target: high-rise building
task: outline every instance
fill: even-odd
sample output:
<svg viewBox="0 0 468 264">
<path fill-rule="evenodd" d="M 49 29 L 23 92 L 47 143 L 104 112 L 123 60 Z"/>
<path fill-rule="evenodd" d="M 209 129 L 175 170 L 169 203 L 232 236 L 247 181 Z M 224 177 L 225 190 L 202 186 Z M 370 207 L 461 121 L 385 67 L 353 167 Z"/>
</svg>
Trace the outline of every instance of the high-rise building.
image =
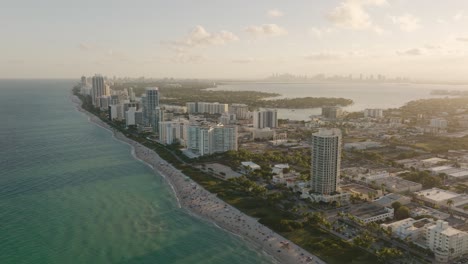
<svg viewBox="0 0 468 264">
<path fill-rule="evenodd" d="M 144 107 L 145 108 L 143 113 L 144 115 L 145 123 L 146 125 L 150 125 L 155 133 L 158 130 L 159 126 L 159 110 L 158 112 L 159 104 L 159 97 L 160 99 L 159 89 L 156 87 L 148 87 L 145 94 L 144 101 L 145 102 Z"/>
<path fill-rule="evenodd" d="M 275 128 L 278 126 L 277 111 L 275 110 L 264 110 L 262 111 L 257 111 L 253 113 L 253 124 L 254 128 L 260 129 L 267 128 Z"/>
<path fill-rule="evenodd" d="M 378 118 L 382 118 L 383 116 L 383 109 L 365 109 L 364 112 L 364 117 Z"/>
<path fill-rule="evenodd" d="M 125 118 L 123 109 L 123 105 L 119 104 L 115 105 L 109 105 L 109 112 L 108 110 L 109 116 L 109 120 L 122 120 Z"/>
<path fill-rule="evenodd" d="M 161 121 L 159 124 L 159 139 L 160 143 L 168 145 L 172 144 L 177 142 L 183 146 L 186 146 L 187 134 L 187 128 L 189 121 L 185 119 L 177 119 L 179 120 L 165 121 Z"/>
<path fill-rule="evenodd" d="M 341 131 L 338 129 L 320 129 L 319 132 L 313 134 L 311 144 L 312 148 L 311 155 L 311 179 L 310 183 L 312 192 L 322 195 L 334 195 L 337 191 L 340 174 L 341 154 Z"/>
<path fill-rule="evenodd" d="M 440 128 L 442 129 L 447 128 L 448 123 L 446 119 L 442 118 L 434 118 L 430 120 L 430 126 L 436 128 Z"/>
<path fill-rule="evenodd" d="M 82 76 L 81 79 L 81 84 L 82 88 L 83 86 L 87 86 L 87 80 L 86 76 Z"/>
<path fill-rule="evenodd" d="M 236 118 L 240 120 L 247 119 L 249 119 L 249 113 L 248 106 L 245 104 L 233 104 L 229 106 L 229 112 L 235 114 L 236 114 Z"/>
<path fill-rule="evenodd" d="M 128 107 L 130 108 L 126 111 L 125 112 L 125 119 L 126 125 L 127 127 L 131 125 L 136 125 L 135 119 L 136 107 Z"/>
<path fill-rule="evenodd" d="M 111 96 L 106 95 L 102 95 L 102 96 L 98 98 L 99 102 L 99 105 L 101 109 L 108 109 L 109 105 L 111 105 Z"/>
<path fill-rule="evenodd" d="M 233 150 L 237 150 L 238 148 L 237 138 L 238 136 L 237 126 L 227 126 L 219 125 L 213 126 L 207 125 L 193 124 L 189 124 L 187 130 L 187 148 L 192 152 L 196 154 L 201 156 L 206 155 Z"/>
<path fill-rule="evenodd" d="M 102 96 L 107 95 L 106 90 L 107 90 L 106 87 L 104 79 L 104 77 L 100 75 L 96 75 L 92 77 L 92 83 L 91 94 L 93 105 L 97 107 L 100 107 L 100 102 L 98 98 L 100 98 Z"/>
<path fill-rule="evenodd" d="M 129 90 L 129 98 L 131 102 L 134 102 L 136 99 L 135 92 L 134 92 L 132 87 L 130 87 Z"/>
<path fill-rule="evenodd" d="M 213 103 L 201 102 L 189 102 L 187 103 L 186 104 L 187 108 L 187 112 L 190 114 L 200 113 L 217 114 L 222 114 L 229 111 L 229 105 L 227 104 L 221 104 L 217 102 Z"/>
<path fill-rule="evenodd" d="M 343 116 L 343 112 L 341 108 L 336 106 L 325 106 L 327 107 L 322 107 L 322 116 L 328 119 L 337 119 L 342 117 Z"/>
<path fill-rule="evenodd" d="M 237 115 L 233 113 L 229 113 L 227 112 L 222 114 L 219 120 L 221 124 L 226 125 L 235 124 L 237 119 L 236 116 Z"/>
</svg>

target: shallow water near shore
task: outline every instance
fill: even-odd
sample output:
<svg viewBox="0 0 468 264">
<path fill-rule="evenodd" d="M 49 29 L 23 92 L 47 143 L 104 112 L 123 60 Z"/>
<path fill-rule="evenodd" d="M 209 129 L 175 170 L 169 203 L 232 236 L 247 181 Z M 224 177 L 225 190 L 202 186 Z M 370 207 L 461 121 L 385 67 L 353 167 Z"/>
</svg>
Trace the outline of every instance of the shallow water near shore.
<svg viewBox="0 0 468 264">
<path fill-rule="evenodd" d="M 108 131 L 88 122 L 87 117 L 76 110 L 68 98 L 73 81 L 59 80 L 0 80 L 0 115 L 2 122 L 0 131 L 0 263 L 271 263 L 270 259 L 250 249 L 248 244 L 239 238 L 189 214 L 179 207 L 172 191 L 160 176 L 154 174 L 151 168 L 133 158 L 130 146 L 114 140 Z"/>
</svg>

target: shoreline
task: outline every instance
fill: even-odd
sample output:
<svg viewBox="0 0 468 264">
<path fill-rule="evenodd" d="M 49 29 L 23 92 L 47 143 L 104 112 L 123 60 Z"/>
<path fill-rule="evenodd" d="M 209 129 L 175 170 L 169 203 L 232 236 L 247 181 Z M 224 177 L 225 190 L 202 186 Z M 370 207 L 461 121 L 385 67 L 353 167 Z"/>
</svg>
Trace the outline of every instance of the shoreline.
<svg viewBox="0 0 468 264">
<path fill-rule="evenodd" d="M 109 131 L 115 139 L 130 146 L 132 155 L 135 159 L 140 161 L 152 168 L 152 170 L 163 177 L 169 185 L 174 193 L 179 206 L 187 211 L 191 215 L 210 222 L 217 227 L 241 238 L 256 249 L 269 256 L 279 263 L 313 263 L 320 264 L 325 263 L 316 256 L 303 249 L 267 227 L 261 224 L 255 219 L 245 214 L 236 208 L 228 204 L 216 196 L 216 194 L 211 193 L 160 157 L 156 152 L 128 138 L 120 132 L 115 131 L 108 125 L 96 116 L 83 109 L 79 98 L 72 94 L 69 99 L 75 106 L 78 111 L 87 115 L 89 121 Z"/>
</svg>

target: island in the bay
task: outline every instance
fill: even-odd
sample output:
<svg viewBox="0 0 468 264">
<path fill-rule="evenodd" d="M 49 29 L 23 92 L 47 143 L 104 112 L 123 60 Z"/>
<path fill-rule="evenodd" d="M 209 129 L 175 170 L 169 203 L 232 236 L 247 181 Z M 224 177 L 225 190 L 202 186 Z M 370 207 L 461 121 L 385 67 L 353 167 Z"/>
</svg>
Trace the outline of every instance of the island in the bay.
<svg viewBox="0 0 468 264">
<path fill-rule="evenodd" d="M 468 214 L 468 117 L 468 98 L 461 96 L 412 101 L 397 109 L 370 109 L 349 113 L 342 109 L 354 102 L 345 98 L 317 98 L 311 97 L 278 99 L 279 94 L 247 91 L 223 91 L 221 84 L 216 90 L 213 81 L 181 80 L 168 79 L 155 81 L 119 79 L 109 80 L 99 75 L 83 78 L 72 90 L 81 107 L 92 115 L 96 122 L 113 129 L 117 136 L 133 146 L 138 157 L 154 166 L 172 185 L 184 208 L 213 221 L 228 230 L 242 236 L 283 263 L 456 263 L 464 263 L 468 248 L 467 218 Z M 279 119 L 277 109 L 322 108 L 322 114 L 303 121 Z"/>
</svg>

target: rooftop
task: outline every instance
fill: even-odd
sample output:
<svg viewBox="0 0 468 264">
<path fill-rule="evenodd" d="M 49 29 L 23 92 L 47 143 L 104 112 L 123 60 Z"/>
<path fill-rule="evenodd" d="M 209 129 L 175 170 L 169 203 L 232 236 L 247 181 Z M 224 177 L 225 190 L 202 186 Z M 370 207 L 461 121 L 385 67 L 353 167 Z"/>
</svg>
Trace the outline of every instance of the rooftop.
<svg viewBox="0 0 468 264">
<path fill-rule="evenodd" d="M 256 164 L 251 161 L 247 161 L 245 162 L 241 162 L 242 165 L 248 167 L 250 167 L 252 169 L 260 169 L 261 167 L 257 164 Z"/>
<path fill-rule="evenodd" d="M 433 164 L 441 162 L 447 162 L 448 160 L 440 158 L 434 157 L 433 158 L 429 158 L 424 160 L 421 160 L 422 162 L 427 163 L 433 163 Z"/>
<path fill-rule="evenodd" d="M 376 216 L 388 213 L 385 207 L 378 204 L 372 203 L 364 203 L 353 208 L 351 212 L 353 215 L 361 219 L 367 219 Z"/>
<path fill-rule="evenodd" d="M 376 184 L 379 185 L 384 184 L 389 188 L 400 189 L 402 188 L 416 186 L 420 185 L 422 184 L 418 183 L 407 180 L 398 177 L 392 176 L 388 176 L 390 177 L 378 178 L 380 179 L 375 179 Z"/>
<path fill-rule="evenodd" d="M 423 190 L 419 192 L 415 192 L 415 194 L 420 196 L 424 196 L 424 198 L 432 200 L 437 202 L 441 202 L 450 199 L 454 198 L 459 196 L 459 194 L 444 190 L 436 188 L 432 188 L 432 189 Z"/>
</svg>

